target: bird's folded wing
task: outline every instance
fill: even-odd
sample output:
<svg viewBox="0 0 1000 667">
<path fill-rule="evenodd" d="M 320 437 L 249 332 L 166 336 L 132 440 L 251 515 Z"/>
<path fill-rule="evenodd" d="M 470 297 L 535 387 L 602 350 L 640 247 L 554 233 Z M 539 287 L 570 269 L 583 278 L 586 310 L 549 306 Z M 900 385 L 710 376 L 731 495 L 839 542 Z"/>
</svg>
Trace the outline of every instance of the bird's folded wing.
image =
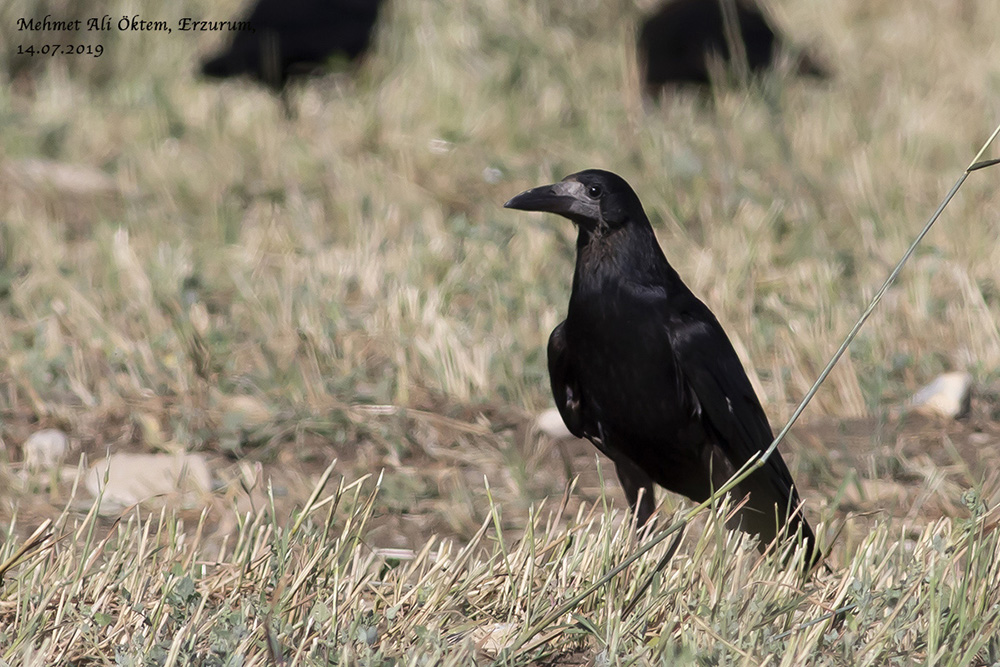
<svg viewBox="0 0 1000 667">
<path fill-rule="evenodd" d="M 548 364 L 551 386 L 557 409 L 570 432 L 578 438 L 586 437 L 584 430 L 584 417 L 575 370 L 566 345 L 564 321 L 555 328 L 550 336 L 548 344 Z"/>
<path fill-rule="evenodd" d="M 765 414 L 732 345 L 721 326 L 704 305 L 704 311 L 695 317 L 673 316 L 667 328 L 676 360 L 683 376 L 700 405 L 703 417 L 720 437 L 722 447 L 736 468 L 742 467 L 751 457 L 766 450 L 773 440 L 773 435 Z M 791 474 L 781 457 L 776 453 L 770 457 L 765 465 L 774 481 L 788 494 L 793 484 Z"/>
</svg>

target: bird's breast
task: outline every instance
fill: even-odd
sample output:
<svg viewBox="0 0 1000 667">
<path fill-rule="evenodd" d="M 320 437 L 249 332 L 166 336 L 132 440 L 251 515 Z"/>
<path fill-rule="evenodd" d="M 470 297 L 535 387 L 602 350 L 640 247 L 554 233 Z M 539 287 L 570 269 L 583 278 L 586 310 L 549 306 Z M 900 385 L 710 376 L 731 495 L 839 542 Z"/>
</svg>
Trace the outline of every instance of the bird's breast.
<svg viewBox="0 0 1000 667">
<path fill-rule="evenodd" d="M 632 298 L 626 290 L 612 289 L 596 295 L 579 294 L 571 302 L 566 324 L 567 344 L 576 363 L 581 390 L 606 424 L 613 424 L 617 431 L 639 433 L 657 429 L 680 429 L 695 419 L 695 410 L 675 359 L 665 326 L 656 312 L 650 312 L 649 304 Z"/>
</svg>

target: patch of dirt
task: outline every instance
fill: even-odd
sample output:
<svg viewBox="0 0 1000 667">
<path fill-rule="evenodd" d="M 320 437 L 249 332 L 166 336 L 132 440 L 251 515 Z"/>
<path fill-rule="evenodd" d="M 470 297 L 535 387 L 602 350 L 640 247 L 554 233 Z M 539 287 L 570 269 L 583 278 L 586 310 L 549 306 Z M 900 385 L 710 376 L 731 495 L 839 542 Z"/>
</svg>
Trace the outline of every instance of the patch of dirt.
<svg viewBox="0 0 1000 667">
<path fill-rule="evenodd" d="M 626 506 L 612 467 L 588 442 L 576 440 L 553 441 L 533 430 L 531 415 L 505 407 L 457 406 L 440 403 L 423 410 L 398 411 L 359 406 L 353 417 L 360 425 L 357 438 L 341 441 L 303 429 L 290 438 L 230 456 L 212 448 L 205 451 L 216 487 L 199 507 L 178 508 L 194 527 L 203 508 L 207 507 L 206 540 L 231 532 L 239 512 L 270 506 L 269 491 L 278 517 L 288 517 L 307 500 L 326 467 L 338 460 L 324 493 L 332 493 L 341 480 L 348 484 L 370 475 L 363 499 L 381 474 L 381 489 L 368 535 L 372 548 L 419 549 L 432 536 L 466 542 L 489 517 L 490 496 L 498 508 L 502 528 L 512 539 L 520 536 L 531 509 L 544 501 L 543 514 L 558 509 L 570 480 L 577 480 L 563 507 L 563 517 L 575 515 L 582 504 L 601 501 L 603 477 L 608 501 L 619 507 Z M 963 518 L 970 516 L 968 490 L 978 486 L 991 506 L 1000 501 L 1000 424 L 990 419 L 989 406 L 974 404 L 971 416 L 959 421 L 933 419 L 914 414 L 888 419 L 814 419 L 797 426 L 781 448 L 805 501 L 810 522 L 824 521 L 827 541 L 837 536 L 831 556 L 836 563 L 838 550 L 852 550 L 877 521 L 898 521 L 911 534 L 940 517 Z M 38 423 L 25 415 L 6 414 L 2 427 L 3 451 L 10 464 L 0 470 L 0 521 L 9 522 L 16 514 L 18 534 L 27 535 L 44 519 L 57 517 L 68 504 L 82 517 L 91 501 L 81 490 L 72 499 L 73 475 L 31 474 L 23 468 L 20 447 L 31 433 L 45 427 L 66 427 L 66 422 Z M 69 435 L 74 446 L 67 466 L 76 466 L 82 457 L 92 464 L 110 451 L 149 451 L 140 427 L 124 416 L 110 414 Z M 686 500 L 661 491 L 658 497 L 667 516 Z M 159 499 L 142 504 L 141 512 L 157 511 Z M 390 432 L 406 434 L 403 441 L 379 434 Z M 107 517 L 104 524 L 110 529 L 117 517 Z"/>
</svg>

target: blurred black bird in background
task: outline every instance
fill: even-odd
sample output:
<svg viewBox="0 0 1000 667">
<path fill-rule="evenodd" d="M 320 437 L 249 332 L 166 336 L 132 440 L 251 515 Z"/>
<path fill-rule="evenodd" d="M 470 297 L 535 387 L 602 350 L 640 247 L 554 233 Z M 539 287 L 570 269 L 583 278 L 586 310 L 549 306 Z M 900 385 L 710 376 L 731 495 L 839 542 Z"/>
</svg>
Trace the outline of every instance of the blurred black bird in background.
<svg viewBox="0 0 1000 667">
<path fill-rule="evenodd" d="M 717 57 L 740 80 L 771 67 L 784 44 L 760 9 L 750 0 L 668 0 L 643 21 L 639 31 L 638 46 L 640 64 L 648 91 L 654 93 L 667 84 L 682 83 L 706 84 L 710 83 L 710 60 Z M 804 51 L 795 56 L 794 71 L 802 75 L 825 77 L 828 73 Z"/>
<path fill-rule="evenodd" d="M 247 18 L 254 31 L 238 31 L 230 46 L 202 63 L 202 74 L 220 78 L 249 75 L 277 91 L 282 91 L 290 77 L 314 72 L 321 69 L 332 58 L 340 56 L 352 62 L 367 51 L 378 15 L 381 0 L 259 0 Z"/>
<path fill-rule="evenodd" d="M 570 175 L 558 183 L 531 189 L 506 202 L 506 208 L 557 213 L 578 225 L 577 255 L 567 318 L 553 330 L 548 343 L 548 367 L 556 405 L 571 433 L 587 438 L 615 463 L 617 474 L 640 525 L 645 524 L 655 509 L 653 482 L 702 503 L 754 455 L 769 447 L 774 437 L 761 405 L 729 339 L 712 312 L 686 286 L 664 256 L 638 196 L 623 178 L 603 170 L 589 170 Z M 776 450 L 762 467 L 732 490 L 735 501 L 750 497 L 729 525 L 760 536 L 762 549 L 780 534 L 794 536 L 798 531 L 806 541 L 806 566 L 811 566 L 821 555 L 813 532 L 801 512 L 801 503 L 788 468 Z"/>
</svg>

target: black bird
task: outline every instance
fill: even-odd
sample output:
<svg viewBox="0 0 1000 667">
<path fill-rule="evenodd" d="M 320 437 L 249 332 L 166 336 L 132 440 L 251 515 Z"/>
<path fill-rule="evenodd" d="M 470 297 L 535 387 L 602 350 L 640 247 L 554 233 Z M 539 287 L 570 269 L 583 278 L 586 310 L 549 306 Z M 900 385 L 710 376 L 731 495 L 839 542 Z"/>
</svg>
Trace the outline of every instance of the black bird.
<svg viewBox="0 0 1000 667">
<path fill-rule="evenodd" d="M 729 339 L 713 313 L 689 289 L 665 258 L 637 195 L 624 179 L 605 170 L 587 170 L 566 177 L 562 182 L 530 189 L 506 202 L 506 208 L 556 213 L 571 220 L 578 226 L 577 257 L 567 318 L 553 330 L 548 343 L 548 365 L 555 403 L 571 433 L 586 438 L 613 461 L 620 481 L 640 525 L 645 524 L 655 509 L 653 483 L 702 503 L 754 455 L 766 449 L 774 439 L 767 418 Z M 760 536 L 762 549 L 778 535 L 800 533 L 808 542 L 807 566 L 820 556 L 812 529 L 801 514 L 801 502 L 785 462 L 776 450 L 762 467 L 733 489 L 734 499 L 749 498 L 730 526 Z"/>
<path fill-rule="evenodd" d="M 645 19 L 640 27 L 638 43 L 639 58 L 648 90 L 654 92 L 670 83 L 708 84 L 710 80 L 709 62 L 712 57 L 719 58 L 731 70 L 740 73 L 739 64 L 745 62 L 747 74 L 759 72 L 772 66 L 782 41 L 760 9 L 750 0 L 667 0 L 652 14 Z M 795 68 L 798 74 L 825 78 L 826 72 L 806 53 L 802 52 L 797 57 Z"/>
<path fill-rule="evenodd" d="M 355 60 L 367 50 L 378 14 L 381 0 L 259 0 L 246 19 L 252 30 L 238 32 L 229 47 L 202 63 L 202 74 L 212 77 L 228 77 L 249 75 L 280 92 L 291 76 L 309 73 L 321 68 L 331 58 L 339 55 L 350 61 Z"/>
</svg>

